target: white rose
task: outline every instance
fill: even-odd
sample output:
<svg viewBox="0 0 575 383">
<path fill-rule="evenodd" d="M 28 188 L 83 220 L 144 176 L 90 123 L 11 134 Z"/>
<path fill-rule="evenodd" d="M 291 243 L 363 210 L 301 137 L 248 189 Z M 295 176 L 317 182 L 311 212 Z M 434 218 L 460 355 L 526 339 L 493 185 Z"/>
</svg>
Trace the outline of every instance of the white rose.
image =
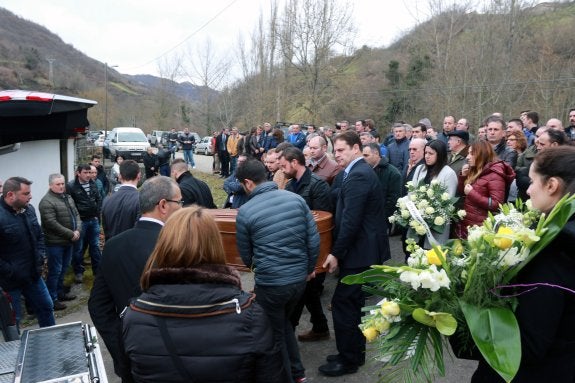
<svg viewBox="0 0 575 383">
<path fill-rule="evenodd" d="M 426 230 L 422 225 L 418 225 L 415 229 L 416 233 L 419 235 L 424 235 L 426 234 Z"/>
<path fill-rule="evenodd" d="M 425 192 L 427 191 L 427 187 L 422 185 L 422 186 L 419 187 L 419 191 L 421 192 Z"/>
<path fill-rule="evenodd" d="M 417 200 L 417 196 L 413 194 L 412 193 L 409 197 L 411 201 L 415 202 Z"/>
<path fill-rule="evenodd" d="M 429 183 L 432 185 L 438 185 L 439 183 L 440 182 L 436 179 L 433 180 Z"/>
<path fill-rule="evenodd" d="M 463 219 L 466 215 L 466 214 L 465 210 L 459 210 L 457 213 L 458 217 L 461 219 Z"/>
<path fill-rule="evenodd" d="M 395 222 L 396 218 L 395 216 L 390 216 L 388 219 L 389 222 L 393 224 Z"/>
<path fill-rule="evenodd" d="M 430 206 L 431 207 L 427 207 L 425 210 L 425 213 L 429 215 L 433 214 L 435 211 L 435 209 L 434 208 Z"/>
<path fill-rule="evenodd" d="M 450 199 L 450 195 L 448 193 L 444 193 L 441 195 L 441 199 L 444 201 L 448 201 Z"/>
<path fill-rule="evenodd" d="M 408 210 L 401 210 L 401 217 L 405 219 L 409 218 L 410 216 L 410 214 Z"/>
<path fill-rule="evenodd" d="M 429 198 L 433 198 L 434 194 L 432 189 L 428 189 L 427 191 L 427 195 Z"/>
<path fill-rule="evenodd" d="M 445 219 L 443 217 L 439 216 L 434 219 L 434 225 L 439 226 L 441 226 L 445 224 Z"/>
</svg>

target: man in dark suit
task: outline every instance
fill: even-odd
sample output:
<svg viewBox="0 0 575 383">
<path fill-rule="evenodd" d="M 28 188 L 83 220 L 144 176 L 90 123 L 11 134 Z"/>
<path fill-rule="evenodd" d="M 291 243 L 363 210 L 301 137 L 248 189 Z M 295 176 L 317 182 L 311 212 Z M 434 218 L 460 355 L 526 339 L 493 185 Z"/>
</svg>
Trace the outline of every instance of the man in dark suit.
<svg viewBox="0 0 575 383">
<path fill-rule="evenodd" d="M 110 195 L 104 200 L 102 208 L 102 224 L 106 240 L 110 239 L 114 236 L 134 227 L 134 225 L 140 216 L 140 204 L 137 186 L 141 178 L 140 168 L 137 162 L 133 160 L 124 160 L 120 166 L 120 178 L 121 184 L 118 190 L 114 193 Z"/>
<path fill-rule="evenodd" d="M 181 208 L 181 193 L 177 183 L 168 177 L 158 176 L 147 180 L 142 186 L 139 193 L 140 204 L 142 216 L 134 227 L 114 237 L 105 244 L 99 272 L 95 280 L 88 304 L 90 315 L 95 326 L 105 343 L 113 359 L 115 373 L 122 378 L 123 383 L 133 381 L 131 376 L 129 362 L 122 345 L 122 330 L 120 314 L 129 303 L 130 299 L 140 294 L 140 277 L 147 261 L 154 248 L 160 231 L 164 223 L 172 213 Z"/>
<path fill-rule="evenodd" d="M 227 140 L 229 136 L 229 129 L 225 127 L 221 132 L 216 138 L 215 142 L 216 144 L 216 149 L 220 160 L 221 166 L 221 173 L 220 178 L 225 178 L 229 177 L 230 168 L 229 170 L 230 158 L 229 153 L 227 149 Z"/>
<path fill-rule="evenodd" d="M 335 243 L 323 266 L 333 273 L 339 265 L 339 281 L 332 299 L 332 313 L 338 354 L 327 356 L 327 363 L 319 367 L 320 372 L 328 376 L 338 376 L 356 372 L 365 362 L 365 339 L 358 326 L 361 321 L 361 310 L 365 303 L 365 295 L 360 285 L 347 285 L 340 282 L 346 276 L 364 271 L 374 264 L 380 264 L 390 258 L 390 253 L 384 205 L 380 183 L 375 173 L 362 157 L 362 148 L 359 136 L 354 131 L 346 131 L 336 137 L 334 143 L 335 159 L 342 168 L 343 178 L 338 195 L 335 216 Z"/>
</svg>

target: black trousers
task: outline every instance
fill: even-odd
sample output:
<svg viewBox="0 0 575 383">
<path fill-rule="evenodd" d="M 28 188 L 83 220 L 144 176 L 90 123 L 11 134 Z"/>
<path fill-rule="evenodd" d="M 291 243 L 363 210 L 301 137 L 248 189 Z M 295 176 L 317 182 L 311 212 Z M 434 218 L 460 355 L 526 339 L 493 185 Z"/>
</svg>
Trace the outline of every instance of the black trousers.
<svg viewBox="0 0 575 383">
<path fill-rule="evenodd" d="M 321 273 L 316 275 L 316 277 L 307 282 L 305 290 L 303 295 L 297 304 L 290 318 L 290 320 L 294 328 L 298 326 L 301 315 L 305 306 L 310 313 L 310 320 L 312 324 L 312 330 L 317 333 L 327 332 L 329 329 L 326 316 L 323 311 L 321 300 L 321 295 L 323 291 L 323 284 L 327 273 Z"/>
<path fill-rule="evenodd" d="M 360 285 L 349 285 L 341 283 L 341 279 L 348 275 L 356 274 L 365 271 L 368 267 L 350 269 L 340 268 L 339 280 L 332 299 L 332 313 L 337 350 L 343 363 L 350 366 L 358 366 L 365 361 L 365 350 L 366 340 L 358 326 L 361 322 L 362 313 L 361 310 L 365 303 L 366 296 Z"/>
<path fill-rule="evenodd" d="M 220 172 L 222 176 L 229 177 L 230 173 L 229 167 L 230 163 L 230 159 L 229 154 L 227 151 L 219 151 L 218 154 L 220 160 L 221 166 L 221 172 Z"/>
</svg>

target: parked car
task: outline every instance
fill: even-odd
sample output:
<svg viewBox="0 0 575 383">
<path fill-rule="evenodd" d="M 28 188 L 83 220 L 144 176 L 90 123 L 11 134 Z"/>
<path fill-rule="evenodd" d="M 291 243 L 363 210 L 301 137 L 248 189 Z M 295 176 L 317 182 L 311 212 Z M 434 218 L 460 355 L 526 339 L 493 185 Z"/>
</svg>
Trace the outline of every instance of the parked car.
<svg viewBox="0 0 575 383">
<path fill-rule="evenodd" d="M 197 154 L 212 155 L 212 146 L 211 142 L 212 138 L 211 136 L 207 136 L 203 138 L 196 144 L 194 153 L 195 152 Z"/>
<path fill-rule="evenodd" d="M 133 127 L 116 127 L 111 131 L 103 145 L 107 150 L 111 159 L 114 160 L 117 155 L 121 155 L 126 159 L 131 159 L 142 162 L 144 154 L 150 146 L 150 145 L 146 136 L 141 129 Z"/>
<path fill-rule="evenodd" d="M 86 141 L 90 143 L 95 143 L 99 137 L 100 136 L 100 132 L 96 131 L 91 131 L 87 133 L 86 137 Z"/>
<path fill-rule="evenodd" d="M 149 136 L 148 134 L 148 140 L 151 145 L 155 147 L 158 143 L 162 143 L 163 144 L 162 140 L 163 134 L 167 133 L 168 132 L 157 130 L 153 130 Z"/>
</svg>

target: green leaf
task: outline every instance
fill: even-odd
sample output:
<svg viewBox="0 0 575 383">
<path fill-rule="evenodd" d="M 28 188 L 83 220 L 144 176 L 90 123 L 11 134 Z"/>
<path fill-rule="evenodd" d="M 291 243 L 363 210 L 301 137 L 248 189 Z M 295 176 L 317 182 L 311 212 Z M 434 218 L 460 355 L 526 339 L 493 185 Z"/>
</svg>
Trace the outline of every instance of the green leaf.
<svg viewBox="0 0 575 383">
<path fill-rule="evenodd" d="M 384 281 L 390 278 L 389 274 L 384 271 L 380 269 L 370 269 L 361 273 L 347 276 L 342 279 L 342 282 L 349 285 L 354 284 L 361 284 L 366 283 L 371 281 L 371 282 L 379 280 Z"/>
<path fill-rule="evenodd" d="M 460 306 L 462 310 L 474 341 L 476 345 L 489 365 L 507 382 L 511 381 L 518 371 L 521 359 L 521 345 L 519 327 L 516 318 L 511 310 L 502 308 L 482 308 L 467 303 L 460 300 Z"/>
<path fill-rule="evenodd" d="M 421 308 L 416 308 L 412 313 L 412 317 L 418 322 L 424 325 L 431 327 L 436 327 L 436 325 L 434 319 L 429 315 L 428 315 L 427 311 Z"/>
<path fill-rule="evenodd" d="M 444 335 L 449 336 L 454 334 L 457 328 L 457 322 L 455 318 L 451 314 L 447 313 L 437 313 L 434 317 L 437 329 L 440 333 Z"/>
</svg>

